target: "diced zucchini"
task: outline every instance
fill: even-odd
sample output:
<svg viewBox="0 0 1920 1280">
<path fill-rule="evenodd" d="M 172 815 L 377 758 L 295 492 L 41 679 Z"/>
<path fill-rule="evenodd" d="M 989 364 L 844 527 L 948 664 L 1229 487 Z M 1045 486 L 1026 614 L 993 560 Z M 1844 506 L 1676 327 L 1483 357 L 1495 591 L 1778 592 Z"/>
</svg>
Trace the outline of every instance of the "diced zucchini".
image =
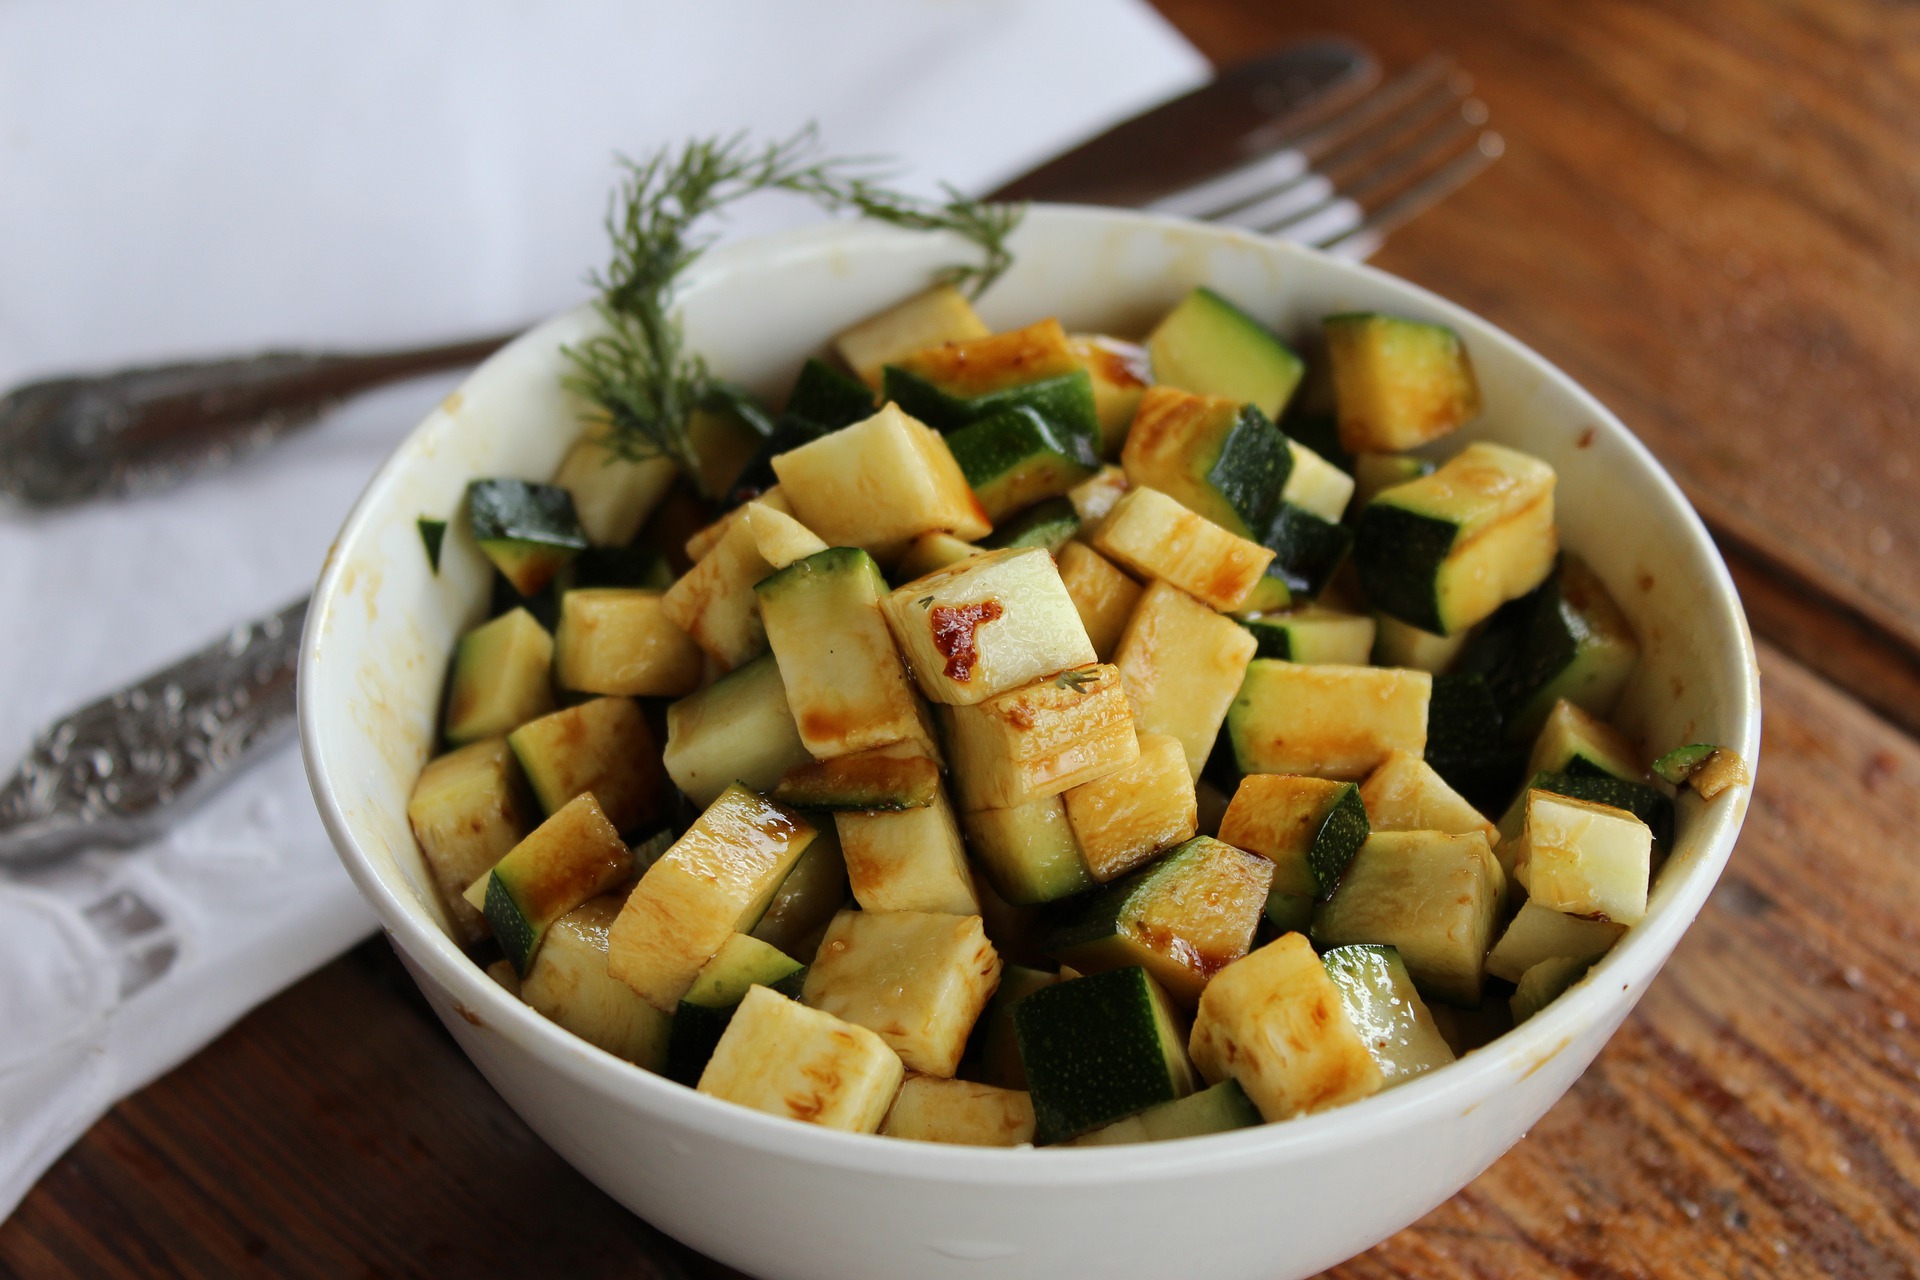
<svg viewBox="0 0 1920 1280">
<path fill-rule="evenodd" d="M 665 556 L 654 548 L 642 546 L 601 547 L 589 546 L 569 565 L 567 590 L 599 588 L 641 589 L 662 592 L 672 585 L 674 574 Z"/>
<path fill-rule="evenodd" d="M 966 810 L 1011 808 L 1061 792 L 1131 764 L 1139 756 L 1135 728 L 1119 669 L 1098 663 L 1073 669 L 969 706 L 942 706 L 940 710 L 953 760 L 952 775 Z"/>
<path fill-rule="evenodd" d="M 1651 871 L 1652 834 L 1647 824 L 1627 811 L 1533 789 L 1528 796 L 1524 833 L 1515 855 L 1516 879 L 1528 889 L 1529 900 L 1554 911 L 1631 925 L 1645 918 Z"/>
<path fill-rule="evenodd" d="M 1322 962 L 1341 993 L 1348 1014 L 1390 1087 L 1455 1059 L 1455 1054 L 1442 1036 L 1396 950 L 1390 946 L 1354 945 L 1334 948 L 1323 955 Z"/>
<path fill-rule="evenodd" d="M 978 1045 L 977 1072 L 985 1082 L 1010 1090 L 1027 1091 L 1028 1081 L 1020 1056 L 1013 1015 L 1014 1006 L 1027 995 L 1057 981 L 1056 974 L 1008 962 L 1004 965 L 999 986 L 977 1024 L 975 1036 Z"/>
<path fill-rule="evenodd" d="M 754 985 L 768 986 L 792 998 L 798 997 L 797 982 L 789 982 L 802 972 L 803 966 L 771 945 L 744 934 L 734 933 L 699 973 L 673 1014 L 663 1074 L 688 1086 L 696 1085 L 741 1000 Z M 658 1016 L 658 1012 L 637 997 L 624 984 L 605 979 L 633 1000 Z"/>
<path fill-rule="evenodd" d="M 1067 432 L 1029 405 L 1013 405 L 950 432 L 946 442 L 989 519 L 997 523 L 1010 514 L 1041 500 L 1063 495 L 1098 469 L 1094 441 L 1076 432 Z"/>
<path fill-rule="evenodd" d="M 1154 582 L 1146 588 L 1121 638 L 1113 663 L 1122 674 L 1139 733 L 1166 733 L 1182 740 L 1190 772 L 1198 779 L 1257 647 L 1254 638 L 1235 621 L 1218 613 L 1167 582 Z"/>
<path fill-rule="evenodd" d="M 1262 1122 L 1261 1116 L 1237 1081 L 1229 1079 L 1175 1101 L 1159 1104 L 1134 1115 L 1085 1134 L 1072 1142 L 1076 1146 L 1101 1146 L 1181 1139 L 1251 1127 Z"/>
<path fill-rule="evenodd" d="M 1517 983 L 1526 972 L 1542 962 L 1556 957 L 1576 960 L 1583 968 L 1605 955 L 1626 931 L 1625 924 L 1574 917 L 1530 901 L 1524 902 L 1488 955 L 1486 968 L 1489 975 Z"/>
<path fill-rule="evenodd" d="M 1254 636 L 1258 645 L 1256 656 L 1304 664 L 1367 665 L 1374 641 L 1375 628 L 1373 618 L 1312 606 L 1286 612 L 1244 616 L 1240 620 Z"/>
<path fill-rule="evenodd" d="M 1249 663 L 1242 686 L 1225 717 L 1236 762 L 1241 773 L 1286 773 L 1352 780 L 1364 777 L 1396 750 L 1418 754 L 1424 751 L 1432 678 L 1423 672 L 1358 666 L 1312 665 L 1258 658 Z"/>
<path fill-rule="evenodd" d="M 772 464 L 795 517 L 832 547 L 860 547 L 890 563 L 920 534 L 941 530 L 973 542 L 993 528 L 943 438 L 890 403 L 872 417 L 773 458 Z"/>
<path fill-rule="evenodd" d="M 1284 893 L 1274 888 L 1269 894 L 1260 936 L 1267 940 L 1290 933 L 1309 933 L 1316 898 L 1309 894 Z"/>
<path fill-rule="evenodd" d="M 1555 474 L 1544 462 L 1502 446 L 1482 442 L 1471 445 L 1431 475 L 1380 493 L 1359 515 L 1353 556 L 1364 589 L 1374 606 L 1428 632 L 1450 636 L 1487 618 L 1503 603 L 1532 591 L 1550 575 L 1557 550 L 1553 500 Z"/>
<path fill-rule="evenodd" d="M 734 780 L 760 792 L 770 789 L 789 769 L 811 760 L 788 705 L 785 686 L 774 656 L 768 653 L 668 707 L 664 764 L 672 780 L 696 805 L 707 806 Z"/>
<path fill-rule="evenodd" d="M 691 565 L 705 558 L 735 526 L 746 523 L 748 513 L 745 503 L 728 511 L 717 519 L 696 530 L 692 535 L 684 539 L 684 555 Z M 789 515 L 793 514 L 791 504 L 782 490 L 777 485 L 759 494 L 753 501 L 763 506 Z"/>
<path fill-rule="evenodd" d="M 518 728 L 507 739 L 544 812 L 552 814 L 580 794 L 591 792 L 617 830 L 630 833 L 660 818 L 666 802 L 666 777 L 652 733 L 639 706 L 628 698 L 599 698 L 557 711 Z"/>
<path fill-rule="evenodd" d="M 416 782 L 407 805 L 408 820 L 460 939 L 471 943 L 488 933 L 483 915 L 462 897 L 464 890 L 501 860 L 532 829 L 538 813 L 504 738 L 492 738 L 473 743 L 428 762 Z"/>
<path fill-rule="evenodd" d="M 700 971 L 733 933 L 752 927 L 815 834 L 815 828 L 801 816 L 736 784 L 728 788 L 648 870 L 629 896 L 612 930 L 608 971 L 662 1011 L 672 1011 Z"/>
<path fill-rule="evenodd" d="M 1110 661 L 1126 624 L 1138 602 L 1143 588 L 1084 542 L 1070 541 L 1062 547 L 1057 558 L 1059 576 L 1078 613 L 1097 660 Z"/>
<path fill-rule="evenodd" d="M 838 813 L 835 818 L 853 896 L 863 909 L 876 912 L 905 911 L 976 915 L 980 910 L 959 825 L 943 788 L 936 783 L 930 805 L 896 812 Z"/>
<path fill-rule="evenodd" d="M 1379 1091 L 1386 1079 L 1348 1013 L 1342 994 L 1304 936 L 1292 932 L 1264 946 L 1219 973 L 1202 996 L 1190 1039 L 1194 1064 L 1209 1082 L 1237 1080 L 1266 1122 L 1277 1122 L 1363 1098 Z"/>
<path fill-rule="evenodd" d="M 976 1082 L 914 1074 L 906 1078 L 880 1131 L 881 1135 L 912 1140 L 974 1146 L 1013 1147 L 1032 1142 L 1034 1130 L 1033 1106 L 1027 1093 Z"/>
<path fill-rule="evenodd" d="M 1191 1009 L 1215 974 L 1248 953 L 1266 903 L 1274 868 L 1267 860 L 1210 837 L 1196 836 L 1153 864 L 1085 899 L 1048 935 L 1048 953 L 1085 974 L 1136 965 L 1145 967 L 1177 1003 Z"/>
<path fill-rule="evenodd" d="M 783 416 L 800 419 L 828 430 L 838 429 L 862 420 L 871 415 L 875 407 L 872 389 L 857 378 L 849 376 L 820 359 L 810 357 L 802 366 L 784 407 Z"/>
<path fill-rule="evenodd" d="M 745 503 L 744 518 L 752 531 L 756 546 L 762 557 L 772 569 L 781 569 L 795 561 L 827 549 L 827 544 L 790 515 L 757 501 Z"/>
<path fill-rule="evenodd" d="M 1129 486 L 1156 488 L 1205 519 L 1241 538 L 1258 540 L 1264 533 L 1294 464 L 1288 440 L 1258 407 L 1232 398 L 1200 395 L 1163 385 L 1154 387 L 1141 401 L 1121 457 Z"/>
<path fill-rule="evenodd" d="M 484 479 L 471 482 L 468 488 L 469 527 L 480 549 L 522 596 L 536 595 L 566 563 L 587 546 L 587 538 L 574 512 L 572 497 L 565 488 L 507 479 Z"/>
<path fill-rule="evenodd" d="M 1014 807 L 975 810 L 962 813 L 961 822 L 969 846 L 994 889 L 1011 905 L 1025 905 L 1058 900 L 1094 887 L 1095 883 L 1072 831 L 1063 797 L 1054 795 Z"/>
<path fill-rule="evenodd" d="M 753 586 L 775 570 L 760 553 L 750 520 L 742 518 L 732 523 L 718 543 L 666 591 L 660 604 L 663 614 L 728 671 L 743 665 L 767 650 L 766 635 L 757 609 Z"/>
<path fill-rule="evenodd" d="M 562 597 L 559 625 L 554 637 L 556 682 L 564 689 L 589 693 L 629 696 L 679 697 L 693 692 L 700 684 L 704 667 L 700 648 L 664 615 L 661 591 L 599 588 L 567 591 Z"/>
<path fill-rule="evenodd" d="M 1275 554 L 1265 573 L 1286 591 L 1273 590 L 1287 601 L 1319 597 L 1346 560 L 1354 538 L 1348 527 L 1289 502 L 1279 503 L 1258 541 Z"/>
<path fill-rule="evenodd" d="M 1545 1007 L 1584 977 L 1591 965 L 1581 961 L 1565 957 L 1557 957 L 1543 961 L 1527 970 L 1519 980 L 1509 1002 L 1514 1025 L 1518 1026 Z"/>
<path fill-rule="evenodd" d="M 1068 492 L 1067 498 L 1084 526 L 1090 531 L 1101 522 L 1129 487 L 1124 470 L 1117 466 L 1109 465 Z"/>
<path fill-rule="evenodd" d="M 1041 502 L 1008 520 L 982 541 L 981 545 L 985 550 L 1039 548 L 1055 554 L 1080 531 L 1079 518 L 1069 498 L 1056 498 Z"/>
<path fill-rule="evenodd" d="M 1102 442 L 1101 454 L 1111 457 L 1120 451 L 1141 400 L 1151 383 L 1150 358 L 1145 348 L 1138 344 L 1100 335 L 1074 335 L 1069 337 L 1069 347 L 1078 363 L 1089 375 Z"/>
<path fill-rule="evenodd" d="M 1478 831 L 1492 844 L 1498 839 L 1497 827 L 1462 797 L 1423 759 L 1403 751 L 1393 751 L 1366 779 L 1358 791 L 1375 831 L 1441 831 L 1458 836 Z"/>
<path fill-rule="evenodd" d="M 1375 665 L 1410 668 L 1440 674 L 1449 671 L 1471 637 L 1471 633 L 1463 630 L 1448 637 L 1424 631 L 1387 613 L 1376 611 L 1374 617 L 1377 625 L 1372 660 Z"/>
<path fill-rule="evenodd" d="M 1539 590 L 1510 608 L 1463 655 L 1460 669 L 1484 672 L 1506 718 L 1509 737 L 1518 742 L 1531 741 L 1540 731 L 1556 702 L 1565 698 L 1598 717 L 1609 715 L 1639 657 L 1639 646 L 1629 624 L 1600 581 L 1579 558 L 1568 553 Z"/>
<path fill-rule="evenodd" d="M 671 1020 L 606 973 L 609 927 L 621 908 L 618 896 L 604 894 L 581 905 L 552 923 L 531 967 L 516 989 L 519 997 L 535 1011 L 602 1050 L 655 1072 L 666 1066 Z"/>
<path fill-rule="evenodd" d="M 700 1078 L 699 1092 L 778 1116 L 846 1131 L 872 1133 L 879 1128 L 905 1075 L 901 1060 L 878 1035 L 822 1011 L 811 1009 L 764 986 L 754 986 L 742 1000 Z"/>
<path fill-rule="evenodd" d="M 1331 897 L 1351 862 L 1371 833 L 1369 815 L 1356 784 L 1294 775 L 1258 774 L 1243 778 L 1220 823 L 1220 840 L 1264 857 L 1275 865 L 1271 893 L 1306 899 L 1306 904 Z M 1276 925 L 1294 923 L 1293 916 L 1272 920 Z"/>
<path fill-rule="evenodd" d="M 1140 735 L 1138 758 L 1130 765 L 1063 793 L 1071 829 L 1087 866 L 1097 881 L 1109 881 L 1153 859 L 1161 851 L 1195 836 L 1198 824 L 1194 779 L 1188 769 L 1183 743 L 1170 735 Z"/>
<path fill-rule="evenodd" d="M 991 331 L 975 312 L 963 294 L 950 285 L 938 285 L 842 332 L 834 341 L 835 350 L 862 381 L 875 389 L 881 385 L 883 368 L 917 352 L 952 342 L 963 342 L 987 336 Z"/>
<path fill-rule="evenodd" d="M 750 931 L 751 936 L 770 944 L 803 963 L 810 963 L 832 917 L 847 904 L 850 891 L 849 880 L 836 829 L 830 825 L 821 827 L 777 888 L 764 914 Z"/>
<path fill-rule="evenodd" d="M 805 762 L 789 769 L 772 789 L 773 798 L 800 809 L 859 812 L 898 811 L 933 805 L 940 788 L 939 768 L 916 743 L 896 743 L 826 760 Z"/>
<path fill-rule="evenodd" d="M 804 992 L 805 1003 L 877 1033 L 912 1070 L 948 1078 L 956 1071 L 970 1032 L 998 984 L 1002 963 L 984 934 L 980 917 L 918 911 L 845 911 L 836 916 L 807 975 Z"/>
<path fill-rule="evenodd" d="M 953 432 L 1017 406 L 1032 409 L 1055 431 L 1055 438 L 1092 467 L 1097 465 L 1101 436 L 1090 376 L 1079 365 L 1057 320 L 1048 319 L 1020 329 L 926 349 L 890 364 L 883 373 L 883 399 L 897 403 L 904 412 L 943 432 Z"/>
<path fill-rule="evenodd" d="M 1141 577 L 1164 580 L 1220 611 L 1235 609 L 1249 596 L 1274 557 L 1272 551 L 1238 536 L 1192 512 L 1167 495 L 1151 488 L 1134 487 L 1118 502 L 1092 537 L 1095 549 Z"/>
<path fill-rule="evenodd" d="M 444 735 L 454 745 L 505 734 L 552 709 L 554 701 L 550 675 L 554 648 L 552 637 L 526 609 L 517 608 L 465 633 L 456 646 L 446 705 Z"/>
<path fill-rule="evenodd" d="M 1751 786 L 1751 775 L 1745 762 L 1731 749 L 1710 744 L 1692 744 L 1668 753 L 1654 763 L 1653 771 L 1673 786 L 1690 785 L 1703 799 L 1710 800 L 1732 786 Z"/>
<path fill-rule="evenodd" d="M 1506 737 L 1504 718 L 1492 691 L 1482 676 L 1463 672 L 1434 675 L 1428 713 L 1428 735 L 1424 755 L 1428 764 L 1452 787 L 1477 806 L 1492 806 L 1511 791 L 1519 776 L 1519 754 Z"/>
<path fill-rule="evenodd" d="M 1196 1083 L 1186 1054 L 1180 1021 L 1166 995 L 1145 969 L 1137 966 L 1062 981 L 1033 992 L 1013 1006 L 1013 1019 L 1036 1118 L 1035 1142 L 1043 1145 L 1061 1142 L 1159 1104 L 1188 1096 Z"/>
<path fill-rule="evenodd" d="M 905 582 L 950 566 L 982 553 L 982 548 L 945 533 L 933 532 L 915 538 L 894 569 L 895 581 Z"/>
<path fill-rule="evenodd" d="M 756 586 L 763 617 L 801 740 L 815 757 L 823 759 L 902 741 L 922 742 L 936 752 L 925 709 L 913 689 L 880 606 L 888 590 L 877 565 L 863 550 L 836 546 L 788 566 Z"/>
<path fill-rule="evenodd" d="M 1349 474 L 1299 442 L 1289 442 L 1292 466 L 1280 495 L 1284 503 L 1297 507 L 1328 522 L 1340 522 L 1354 492 L 1355 482 Z"/>
<path fill-rule="evenodd" d="M 1166 316 L 1147 339 L 1156 384 L 1255 405 L 1270 419 L 1277 419 L 1304 375 L 1305 363 L 1265 326 L 1211 289 L 1197 288 Z"/>
<path fill-rule="evenodd" d="M 629 460 L 607 443 L 600 431 L 591 431 L 575 443 L 558 468 L 553 484 L 569 492 L 578 523 L 591 544 L 615 548 L 631 543 L 670 488 L 679 468 L 672 458 L 663 456 Z"/>
<path fill-rule="evenodd" d="M 448 521 L 422 517 L 416 521 L 416 526 L 421 536 L 431 570 L 437 575 L 439 571 L 441 553 Z"/>
<path fill-rule="evenodd" d="M 717 396 L 694 407 L 687 419 L 687 435 L 698 462 L 691 478 L 702 495 L 723 495 L 728 493 L 756 456 L 764 439 L 763 431 L 749 422 L 736 402 Z"/>
<path fill-rule="evenodd" d="M 1326 317 L 1324 324 L 1331 372 L 1335 387 L 1342 446 L 1350 453 L 1402 451 L 1451 433 L 1481 411 L 1481 397 L 1470 358 L 1457 333 L 1447 326 L 1374 313 L 1351 313 Z"/>
<path fill-rule="evenodd" d="M 1648 826 L 1657 849 L 1665 849 L 1673 835 L 1674 807 L 1671 799 L 1651 785 L 1592 773 L 1543 773 L 1533 775 L 1499 823 L 1502 836 L 1517 837 L 1523 829 L 1527 801 L 1532 791 L 1537 790 L 1626 811 Z"/>
<path fill-rule="evenodd" d="M 551 924 L 583 903 L 625 881 L 633 866 L 630 852 L 591 794 L 584 794 L 554 813 L 465 891 L 466 901 L 482 910 L 497 941 L 518 972 L 525 977 Z"/>
<path fill-rule="evenodd" d="M 1601 775 L 1633 782 L 1645 782 L 1647 775 L 1636 747 L 1618 730 L 1564 697 L 1554 704 L 1528 758 L 1526 772 L 1529 776 L 1540 773 L 1564 773 Z"/>
<path fill-rule="evenodd" d="M 1355 943 L 1394 945 L 1423 995 L 1470 1007 L 1479 1003 L 1484 962 L 1505 880 L 1483 834 L 1456 836 L 1438 832 L 1375 832 L 1356 855 L 1332 898 L 1316 907 L 1312 928 L 1314 942 L 1324 947 Z"/>
<path fill-rule="evenodd" d="M 1065 670 L 1095 662 L 1095 651 L 1052 557 L 1040 548 L 999 550 L 976 556 L 903 585 L 881 601 L 887 624 L 927 698 L 939 703 L 968 706 Z"/>
<path fill-rule="evenodd" d="M 1364 508 L 1372 499 L 1385 490 L 1430 474 L 1435 470 L 1435 465 L 1426 459 L 1404 454 L 1365 452 L 1354 456 L 1352 471 L 1355 480 L 1354 503 L 1357 508 Z"/>
</svg>

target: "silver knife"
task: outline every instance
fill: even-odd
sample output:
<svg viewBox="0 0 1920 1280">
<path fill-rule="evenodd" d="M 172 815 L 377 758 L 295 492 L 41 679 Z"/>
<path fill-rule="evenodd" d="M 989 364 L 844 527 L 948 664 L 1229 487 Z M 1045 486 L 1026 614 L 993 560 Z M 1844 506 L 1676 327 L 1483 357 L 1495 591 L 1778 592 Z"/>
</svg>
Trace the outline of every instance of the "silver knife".
<svg viewBox="0 0 1920 1280">
<path fill-rule="evenodd" d="M 0 865 L 50 861 L 87 847 L 136 845 L 165 831 L 177 815 L 292 733 L 295 717 L 295 664 L 307 602 L 303 599 L 257 621 L 241 625 L 193 655 L 68 715 L 43 730 L 13 775 L 0 784 Z M 256 447 L 311 419 L 345 395 L 398 377 L 477 361 L 508 339 L 497 337 L 422 351 L 355 356 L 290 352 L 33 383 L 0 400 L 0 495 L 36 507 L 165 486 L 239 450 Z M 1299 119 L 1359 95 L 1379 77 L 1369 53 L 1344 39 L 1310 40 L 1225 71 L 1209 84 L 1143 113 L 998 188 L 993 199 L 1062 199 L 1132 205 L 1285 144 Z"/>
</svg>

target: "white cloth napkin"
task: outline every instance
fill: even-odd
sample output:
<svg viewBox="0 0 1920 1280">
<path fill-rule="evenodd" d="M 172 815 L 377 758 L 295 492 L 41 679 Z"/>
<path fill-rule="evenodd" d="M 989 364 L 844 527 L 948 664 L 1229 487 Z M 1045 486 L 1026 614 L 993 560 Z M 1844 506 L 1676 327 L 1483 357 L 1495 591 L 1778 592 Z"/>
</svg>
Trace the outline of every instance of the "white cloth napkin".
<svg viewBox="0 0 1920 1280">
<path fill-rule="evenodd" d="M 1201 79 L 1205 63 L 1147 7 L 1132 0 L 710 0 L 700 3 L 337 0 L 310 7 L 182 0 L 163 6 L 29 1 L 0 6 L 0 387 L 56 371 L 292 345 L 367 347 L 435 341 L 525 324 L 583 299 L 585 272 L 602 261 L 612 154 L 727 130 L 780 138 L 812 119 L 832 152 L 898 156 L 901 186 L 984 190 L 1109 121 Z M 153 845 L 0 881 L 0 1211 L 5 1217 L 47 1166 L 109 1106 L 189 1056 L 250 1008 L 363 936 L 373 925 L 320 830 L 296 752 L 289 746 Z M 39 725 L 306 591 L 348 506 L 385 453 L 451 388 L 451 375 L 374 393 L 241 467 L 164 495 L 48 516 L 0 514 L 0 769 L 20 754 Z M 744 206 L 730 236 L 818 216 L 787 201 Z"/>
</svg>

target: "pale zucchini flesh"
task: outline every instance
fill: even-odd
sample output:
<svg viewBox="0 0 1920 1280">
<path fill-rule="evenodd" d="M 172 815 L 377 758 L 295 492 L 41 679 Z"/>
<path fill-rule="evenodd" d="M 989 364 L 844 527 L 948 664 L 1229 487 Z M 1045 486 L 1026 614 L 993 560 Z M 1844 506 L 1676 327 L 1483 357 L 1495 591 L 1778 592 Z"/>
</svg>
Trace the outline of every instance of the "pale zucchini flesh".
<svg viewBox="0 0 1920 1280">
<path fill-rule="evenodd" d="M 1146 588 L 1120 640 L 1113 662 L 1121 673 L 1139 732 L 1173 735 L 1182 741 L 1191 774 L 1198 779 L 1258 645 L 1252 636 L 1235 621 L 1220 614 L 1168 583 L 1156 582 Z"/>
<path fill-rule="evenodd" d="M 608 932 L 621 907 L 618 896 L 604 895 L 590 900 L 555 921 L 519 988 L 520 998 L 537 1012 L 603 1050 L 653 1071 L 664 1070 L 672 1020 L 607 973 Z"/>
<path fill-rule="evenodd" d="M 941 1077 L 954 1076 L 972 1029 L 998 984 L 1002 963 L 984 933 L 980 916 L 910 911 L 861 911 L 843 911 L 834 919 L 806 976 L 803 999 L 807 1005 L 876 1032 L 914 1071 Z"/>
<path fill-rule="evenodd" d="M 874 1033 L 819 1010 L 808 1008 L 763 986 L 751 988 L 736 1011 L 697 1084 L 700 1092 L 771 1114 L 835 1129 L 872 1134 L 880 1127 L 905 1074 L 900 1058 Z"/>
<path fill-rule="evenodd" d="M 1132 764 L 1063 793 L 1072 832 L 1090 871 L 1100 882 L 1110 881 L 1196 834 L 1198 821 L 1195 787 L 1180 740 L 1169 735 L 1140 735 L 1138 756 Z"/>
</svg>

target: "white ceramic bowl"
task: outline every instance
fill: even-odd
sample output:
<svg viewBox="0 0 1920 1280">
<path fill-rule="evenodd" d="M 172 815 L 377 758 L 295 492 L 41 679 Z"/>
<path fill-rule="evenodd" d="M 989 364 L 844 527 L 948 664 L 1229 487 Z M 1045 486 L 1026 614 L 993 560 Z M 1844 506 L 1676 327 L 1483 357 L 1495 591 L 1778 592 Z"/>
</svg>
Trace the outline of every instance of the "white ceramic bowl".
<svg viewBox="0 0 1920 1280">
<path fill-rule="evenodd" d="M 592 330 L 584 309 L 543 324 L 486 362 L 388 460 L 350 515 L 324 570 L 304 640 L 299 691 L 302 738 L 313 791 L 341 857 L 440 1017 L 503 1097 L 562 1155 L 622 1203 L 691 1246 L 756 1275 L 831 1280 L 872 1277 L 1218 1280 L 1305 1276 L 1365 1249 L 1450 1197 L 1511 1146 L 1574 1081 L 1635 1004 L 1705 900 L 1732 849 L 1748 800 L 1744 787 L 1707 806 L 1691 795 L 1680 801 L 1677 839 L 1645 918 L 1583 983 L 1519 1029 L 1457 1063 L 1355 1105 L 1282 1124 L 1179 1142 L 1083 1150 L 962 1149 L 830 1132 L 712 1100 L 594 1049 L 507 996 L 450 941 L 404 813 L 411 786 L 430 749 L 446 660 L 457 635 L 484 615 L 487 569 L 464 528 L 450 528 L 439 575 L 429 572 L 414 521 L 455 513 L 468 480 L 490 475 L 548 478 L 576 432 L 557 385 L 560 346 Z M 1618 718 L 1659 750 L 1699 739 L 1729 744 L 1754 762 L 1760 737 L 1757 671 L 1744 618 L 1724 565 L 1676 485 L 1612 413 L 1514 338 L 1429 294 L 1368 268 L 1232 231 L 1124 212 L 1036 207 L 1016 236 L 1017 264 L 980 306 L 996 328 L 1057 314 L 1069 329 L 1139 334 L 1195 284 L 1212 285 L 1285 333 L 1309 333 L 1330 312 L 1378 309 L 1446 322 L 1464 334 L 1484 388 L 1487 413 L 1462 434 L 1516 445 L 1555 466 L 1563 540 L 1590 560 L 1634 623 L 1645 651 Z M 683 290 L 688 338 L 721 374 L 776 395 L 827 335 L 915 290 L 963 250 L 950 240 L 843 222 L 730 247 L 701 262 Z"/>
</svg>

